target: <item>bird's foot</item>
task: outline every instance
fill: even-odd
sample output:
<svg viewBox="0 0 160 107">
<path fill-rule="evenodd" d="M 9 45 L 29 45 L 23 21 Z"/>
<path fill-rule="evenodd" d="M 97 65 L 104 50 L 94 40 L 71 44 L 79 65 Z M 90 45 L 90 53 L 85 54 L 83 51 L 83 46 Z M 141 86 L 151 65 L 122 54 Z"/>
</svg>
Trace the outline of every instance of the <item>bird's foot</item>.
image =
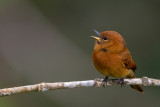
<svg viewBox="0 0 160 107">
<path fill-rule="evenodd" d="M 104 88 L 109 78 L 108 77 L 107 75 L 103 80 L 102 83 L 102 85 Z"/>
<path fill-rule="evenodd" d="M 121 87 L 125 87 L 124 82 L 124 78 L 122 78 L 120 79 L 119 80 L 120 85 L 121 83 Z"/>
</svg>

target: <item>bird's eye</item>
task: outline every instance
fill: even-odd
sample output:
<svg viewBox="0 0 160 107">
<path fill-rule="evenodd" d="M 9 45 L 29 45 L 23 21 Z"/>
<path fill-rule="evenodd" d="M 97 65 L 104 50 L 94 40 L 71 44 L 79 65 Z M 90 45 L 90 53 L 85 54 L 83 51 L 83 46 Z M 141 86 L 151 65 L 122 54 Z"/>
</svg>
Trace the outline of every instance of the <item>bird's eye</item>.
<svg viewBox="0 0 160 107">
<path fill-rule="evenodd" d="M 105 36 L 103 39 L 104 40 L 108 40 Z"/>
</svg>

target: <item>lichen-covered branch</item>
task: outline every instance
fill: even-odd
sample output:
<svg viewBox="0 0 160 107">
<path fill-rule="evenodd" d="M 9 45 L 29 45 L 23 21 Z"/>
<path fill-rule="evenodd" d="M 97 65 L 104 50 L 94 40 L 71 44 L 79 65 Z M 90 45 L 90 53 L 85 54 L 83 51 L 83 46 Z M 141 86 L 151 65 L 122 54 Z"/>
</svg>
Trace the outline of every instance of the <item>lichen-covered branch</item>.
<svg viewBox="0 0 160 107">
<path fill-rule="evenodd" d="M 65 89 L 70 88 L 87 87 L 103 87 L 102 83 L 103 79 L 97 79 L 93 80 L 79 81 L 66 82 L 62 82 L 46 83 L 42 83 L 33 85 L 21 86 L 17 87 L 9 88 L 0 89 L 0 97 L 4 96 L 17 95 L 15 94 L 27 93 L 35 91 L 40 91 L 42 92 L 50 90 Z M 124 79 L 124 84 L 129 85 L 135 85 L 152 86 L 160 86 L 160 80 L 158 79 L 154 79 L 146 77 L 141 78 L 127 79 Z M 105 85 L 105 86 L 118 85 L 120 84 L 120 81 L 117 79 L 109 79 Z"/>
</svg>

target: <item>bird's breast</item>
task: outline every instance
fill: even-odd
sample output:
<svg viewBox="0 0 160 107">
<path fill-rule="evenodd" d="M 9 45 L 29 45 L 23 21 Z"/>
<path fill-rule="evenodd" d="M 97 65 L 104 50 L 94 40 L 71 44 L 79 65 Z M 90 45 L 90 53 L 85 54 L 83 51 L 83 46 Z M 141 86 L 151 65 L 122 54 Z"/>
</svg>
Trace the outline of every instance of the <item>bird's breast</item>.
<svg viewBox="0 0 160 107">
<path fill-rule="evenodd" d="M 107 76 L 118 77 L 123 77 L 123 76 L 128 74 L 128 72 L 126 72 L 126 70 L 124 66 L 120 56 L 119 54 L 104 52 L 93 52 L 92 57 L 95 67 L 98 71 Z"/>
</svg>

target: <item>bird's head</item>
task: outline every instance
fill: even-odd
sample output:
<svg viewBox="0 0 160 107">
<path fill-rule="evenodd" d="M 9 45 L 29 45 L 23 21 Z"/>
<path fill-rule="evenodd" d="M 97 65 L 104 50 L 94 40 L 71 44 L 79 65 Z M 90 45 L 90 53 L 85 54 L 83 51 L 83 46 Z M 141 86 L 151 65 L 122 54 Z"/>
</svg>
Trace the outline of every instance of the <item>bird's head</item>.
<svg viewBox="0 0 160 107">
<path fill-rule="evenodd" d="M 100 51 L 101 50 L 105 50 L 109 52 L 118 52 L 123 51 L 126 47 L 125 42 L 123 38 L 118 32 L 112 31 L 105 31 L 101 33 L 97 32 L 99 31 L 94 30 L 94 32 L 99 36 L 90 36 L 96 40 L 94 50 Z"/>
</svg>

